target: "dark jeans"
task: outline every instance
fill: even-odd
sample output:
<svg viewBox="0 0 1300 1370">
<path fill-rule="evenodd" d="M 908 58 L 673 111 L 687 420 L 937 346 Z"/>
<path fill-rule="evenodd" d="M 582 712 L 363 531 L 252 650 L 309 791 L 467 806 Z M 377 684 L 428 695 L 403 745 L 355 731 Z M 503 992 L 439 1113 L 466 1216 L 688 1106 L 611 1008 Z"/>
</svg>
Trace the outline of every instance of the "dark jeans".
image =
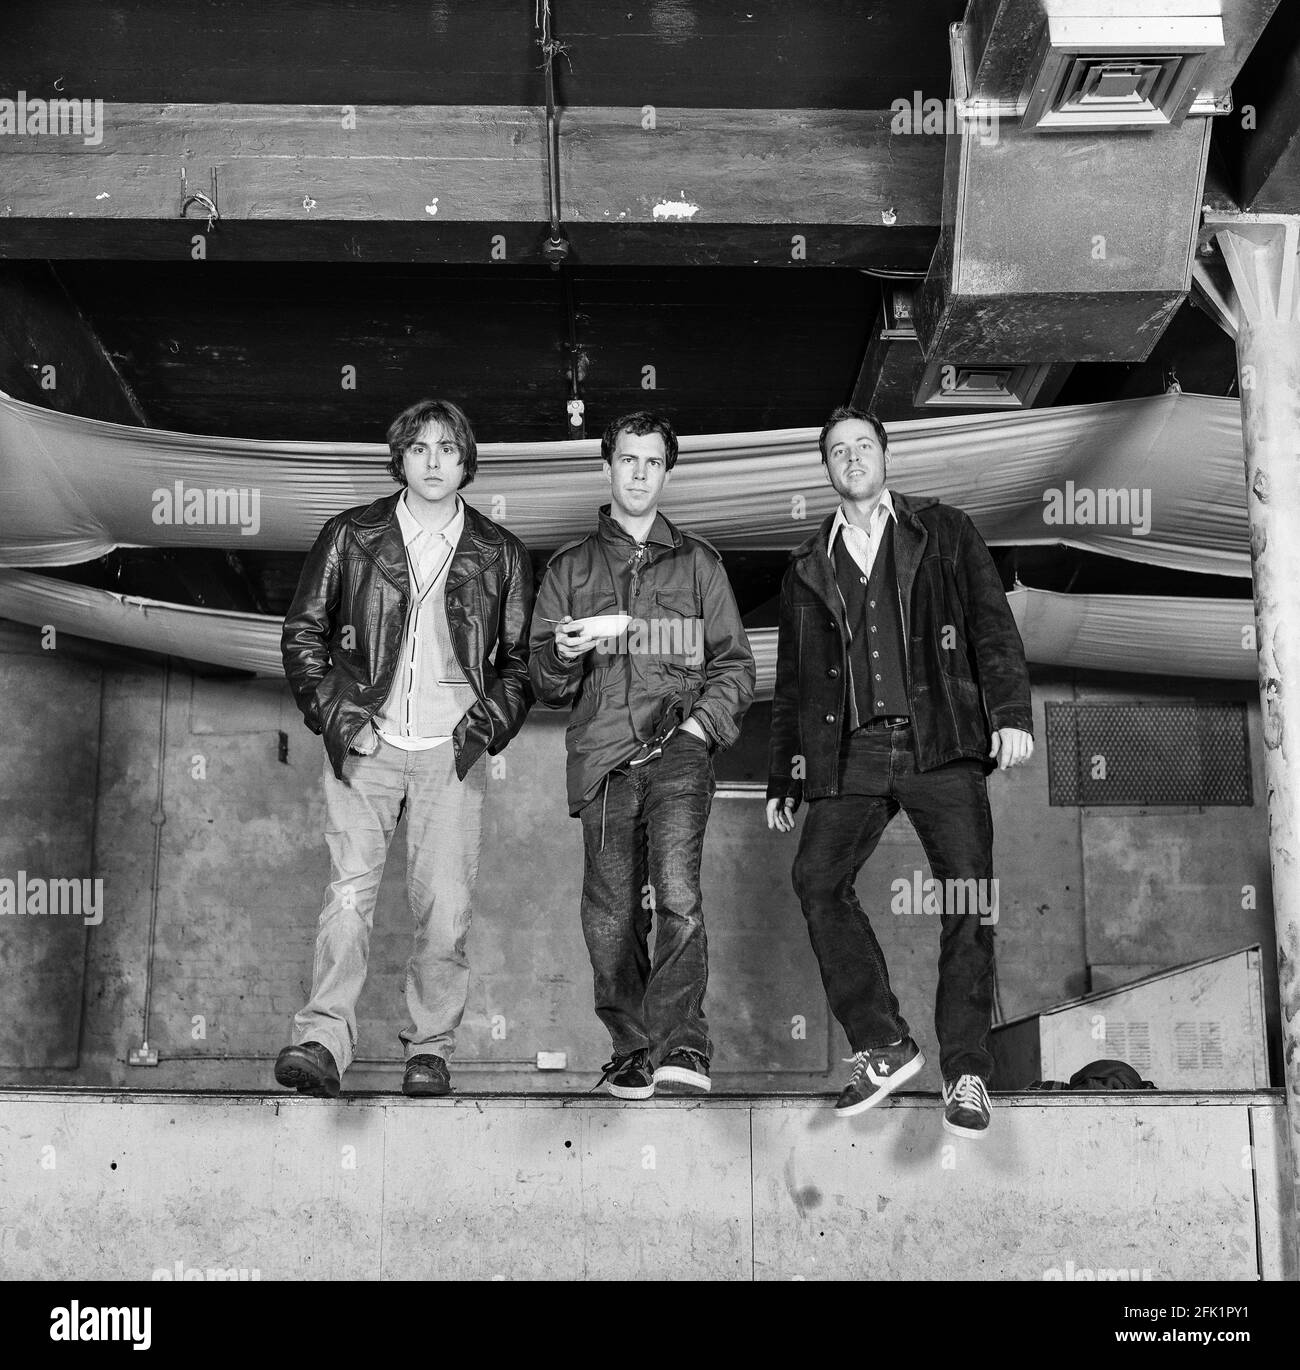
<svg viewBox="0 0 1300 1370">
<path fill-rule="evenodd" d="M 894 1042 L 910 1033 L 890 984 L 883 953 L 855 892 L 855 879 L 901 806 L 916 829 L 935 880 L 992 880 L 992 826 L 983 768 L 977 761 L 957 761 L 928 772 L 916 772 L 910 724 L 877 731 L 857 730 L 841 752 L 841 794 L 809 802 L 792 874 L 832 1011 L 845 1030 L 853 1052 Z M 988 1048 L 993 1002 L 994 928 L 977 910 L 957 912 L 958 887 L 944 884 L 935 1025 L 940 1048 L 940 1069 L 946 1081 L 968 1072 L 989 1080 L 994 1062 Z M 911 872 L 900 872 L 910 887 L 904 906 L 919 882 Z"/>
<path fill-rule="evenodd" d="M 649 1047 L 656 1063 L 675 1049 L 691 1049 L 710 1059 L 712 1049 L 702 1004 L 707 978 L 707 948 L 700 889 L 701 848 L 715 786 L 708 745 L 681 729 L 670 738 L 661 757 L 635 769 L 610 773 L 601 791 L 581 810 L 585 855 L 581 918 L 594 973 L 596 1012 L 610 1032 L 616 1056 Z M 652 920 L 657 917 L 652 965 L 647 946 Z"/>
</svg>

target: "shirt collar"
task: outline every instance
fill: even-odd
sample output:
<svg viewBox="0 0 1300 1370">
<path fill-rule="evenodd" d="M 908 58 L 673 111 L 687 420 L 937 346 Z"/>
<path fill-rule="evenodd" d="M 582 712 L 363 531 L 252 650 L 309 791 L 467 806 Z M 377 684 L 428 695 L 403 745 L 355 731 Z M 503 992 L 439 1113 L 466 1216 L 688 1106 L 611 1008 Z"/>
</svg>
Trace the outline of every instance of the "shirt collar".
<svg viewBox="0 0 1300 1370">
<path fill-rule="evenodd" d="M 405 489 L 396 505 L 397 517 L 404 543 L 408 547 L 427 531 L 408 509 Z M 458 544 L 464 527 L 465 517 L 465 504 L 457 493 L 456 498 L 456 512 L 452 519 L 436 536 L 445 538 L 453 547 Z"/>
<path fill-rule="evenodd" d="M 612 505 L 607 504 L 599 508 L 599 526 L 602 533 L 609 538 L 622 539 L 632 543 L 631 534 L 612 516 Z M 655 519 L 645 539 L 646 543 L 654 543 L 670 547 L 673 546 L 673 538 L 667 523 L 662 514 L 656 511 Z"/>
<path fill-rule="evenodd" d="M 885 521 L 890 517 L 897 518 L 890 492 L 887 488 L 882 490 L 881 494 L 871 516 L 872 527 L 877 533 Z M 832 556 L 835 539 L 840 530 L 849 524 L 841 504 L 837 508 L 827 541 L 827 555 Z"/>
</svg>

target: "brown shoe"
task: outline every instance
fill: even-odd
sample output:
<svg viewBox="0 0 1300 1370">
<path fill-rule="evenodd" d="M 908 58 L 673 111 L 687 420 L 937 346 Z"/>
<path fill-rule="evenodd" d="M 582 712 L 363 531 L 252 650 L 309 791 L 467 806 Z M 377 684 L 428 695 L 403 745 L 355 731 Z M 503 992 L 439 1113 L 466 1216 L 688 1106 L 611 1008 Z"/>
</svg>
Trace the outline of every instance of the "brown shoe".
<svg viewBox="0 0 1300 1370">
<path fill-rule="evenodd" d="M 451 1091 L 448 1067 L 444 1059 L 438 1055 L 426 1054 L 414 1057 L 407 1061 L 402 1086 L 403 1094 L 412 1097 L 432 1097 L 448 1095 Z"/>
<path fill-rule="evenodd" d="M 286 1047 L 278 1055 L 274 1070 L 275 1079 L 280 1084 L 304 1094 L 317 1097 L 335 1097 L 340 1093 L 341 1085 L 337 1066 L 330 1051 L 321 1043 L 310 1041 L 299 1045 Z"/>
</svg>

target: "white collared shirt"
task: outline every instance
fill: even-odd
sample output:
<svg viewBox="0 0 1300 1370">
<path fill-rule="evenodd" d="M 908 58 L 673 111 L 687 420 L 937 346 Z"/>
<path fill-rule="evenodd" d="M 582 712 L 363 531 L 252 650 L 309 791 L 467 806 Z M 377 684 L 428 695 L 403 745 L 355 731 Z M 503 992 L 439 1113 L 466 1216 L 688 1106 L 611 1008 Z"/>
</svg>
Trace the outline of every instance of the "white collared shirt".
<svg viewBox="0 0 1300 1370">
<path fill-rule="evenodd" d="M 465 503 L 456 495 L 456 513 L 444 528 L 435 533 L 426 530 L 407 507 L 407 493 L 405 489 L 396 506 L 396 514 L 411 570 L 416 583 L 412 588 L 416 597 L 441 576 L 449 564 L 464 528 L 465 518 Z M 449 736 L 423 737 L 397 735 L 381 730 L 376 723 L 375 730 L 387 743 L 408 751 L 427 750 L 450 740 Z"/>
<path fill-rule="evenodd" d="M 889 489 L 883 489 L 870 517 L 868 530 L 861 529 L 846 518 L 842 505 L 838 507 L 828 538 L 827 555 L 832 559 L 836 535 L 842 532 L 845 546 L 865 576 L 869 577 L 890 518 L 897 519 Z"/>
<path fill-rule="evenodd" d="M 436 578 L 444 562 L 449 562 L 463 531 L 465 519 L 465 506 L 459 495 L 455 495 L 456 513 L 447 525 L 437 533 L 428 532 L 408 509 L 407 492 L 404 491 L 396 506 L 397 519 L 409 559 L 417 577 L 417 593 Z"/>
</svg>

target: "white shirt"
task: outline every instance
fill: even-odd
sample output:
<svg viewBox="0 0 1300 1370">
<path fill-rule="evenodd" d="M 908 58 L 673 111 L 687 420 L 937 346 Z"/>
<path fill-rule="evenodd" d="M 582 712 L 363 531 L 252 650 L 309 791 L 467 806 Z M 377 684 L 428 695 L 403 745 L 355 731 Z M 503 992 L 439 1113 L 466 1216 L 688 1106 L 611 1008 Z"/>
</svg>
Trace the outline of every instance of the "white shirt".
<svg viewBox="0 0 1300 1370">
<path fill-rule="evenodd" d="M 830 532 L 827 545 L 827 555 L 832 558 L 836 535 L 842 531 L 845 546 L 865 576 L 869 577 L 890 518 L 897 518 L 888 489 L 883 489 L 869 520 L 869 530 L 864 530 L 847 520 L 842 504 L 837 510 Z"/>
<path fill-rule="evenodd" d="M 407 491 L 396 504 L 396 514 L 410 564 L 417 581 L 417 593 L 439 576 L 450 561 L 463 531 L 465 519 L 464 502 L 456 495 L 456 513 L 447 525 L 437 533 L 431 533 L 420 524 L 407 506 Z M 411 751 L 430 749 L 450 740 L 449 736 L 424 737 L 398 736 L 382 731 L 376 725 L 375 730 L 386 742 L 401 749 Z"/>
</svg>

